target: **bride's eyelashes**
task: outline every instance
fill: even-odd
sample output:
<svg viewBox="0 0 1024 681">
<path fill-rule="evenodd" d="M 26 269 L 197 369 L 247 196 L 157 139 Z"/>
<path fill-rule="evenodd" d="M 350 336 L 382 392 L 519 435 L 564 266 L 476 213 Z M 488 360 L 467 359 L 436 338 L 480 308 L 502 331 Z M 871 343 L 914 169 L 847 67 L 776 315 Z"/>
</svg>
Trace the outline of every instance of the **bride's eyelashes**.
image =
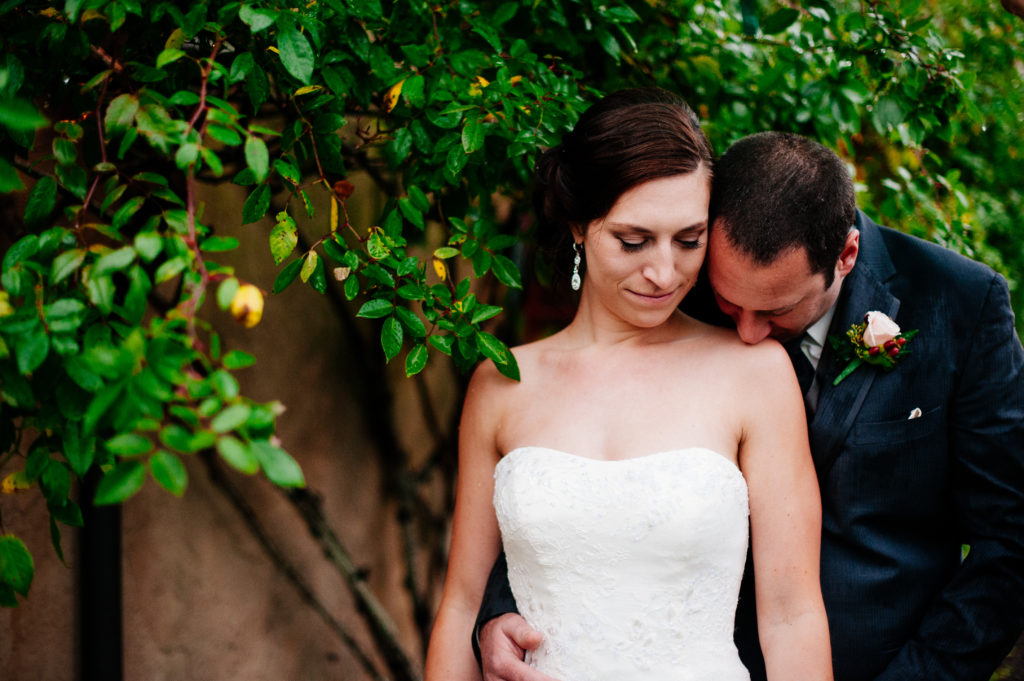
<svg viewBox="0 0 1024 681">
<path fill-rule="evenodd" d="M 627 253 L 633 253 L 641 251 L 647 245 L 648 240 L 633 241 L 620 237 L 616 237 L 620 242 L 622 250 Z M 693 240 L 685 240 L 681 239 L 676 241 L 680 246 L 686 249 L 697 249 L 703 246 L 703 242 L 698 238 Z"/>
</svg>

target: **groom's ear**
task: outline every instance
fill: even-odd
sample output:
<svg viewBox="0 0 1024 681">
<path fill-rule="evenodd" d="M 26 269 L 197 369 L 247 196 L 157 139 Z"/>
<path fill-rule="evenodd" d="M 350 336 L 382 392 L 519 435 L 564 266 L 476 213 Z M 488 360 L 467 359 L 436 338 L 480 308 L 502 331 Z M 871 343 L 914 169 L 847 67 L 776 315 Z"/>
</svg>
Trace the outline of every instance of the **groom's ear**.
<svg viewBox="0 0 1024 681">
<path fill-rule="evenodd" d="M 842 250 L 836 265 L 836 274 L 837 278 L 842 278 L 849 274 L 852 270 L 856 262 L 859 251 L 859 240 L 860 232 L 856 229 L 851 229 L 848 233 Z"/>
</svg>

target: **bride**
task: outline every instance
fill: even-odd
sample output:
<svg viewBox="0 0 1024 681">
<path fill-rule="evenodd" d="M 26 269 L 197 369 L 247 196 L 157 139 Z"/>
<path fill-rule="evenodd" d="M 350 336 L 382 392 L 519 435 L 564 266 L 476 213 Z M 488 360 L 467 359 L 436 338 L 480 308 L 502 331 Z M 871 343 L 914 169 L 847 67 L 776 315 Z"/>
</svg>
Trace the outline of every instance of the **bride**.
<svg viewBox="0 0 1024 681">
<path fill-rule="evenodd" d="M 820 501 L 808 446 L 802 398 L 786 353 L 774 340 L 747 347 L 734 332 L 702 324 L 676 309 L 699 275 L 708 239 L 711 151 L 693 113 L 680 98 L 662 90 L 647 88 L 613 93 L 588 109 L 572 133 L 538 160 L 536 205 L 541 228 L 570 236 L 575 263 L 571 278 L 581 297 L 573 322 L 553 336 L 514 349 L 523 380 L 506 380 L 490 363 L 479 366 L 471 381 L 461 419 L 457 497 L 447 580 L 428 650 L 426 681 L 480 679 L 469 641 L 490 568 L 503 547 L 508 558 L 510 583 L 520 612 L 545 640 L 526 660 L 541 673 L 563 681 L 747 681 L 731 637 L 737 596 L 750 538 L 753 550 L 760 638 L 770 681 L 832 679 L 827 623 L 819 588 Z"/>
</svg>

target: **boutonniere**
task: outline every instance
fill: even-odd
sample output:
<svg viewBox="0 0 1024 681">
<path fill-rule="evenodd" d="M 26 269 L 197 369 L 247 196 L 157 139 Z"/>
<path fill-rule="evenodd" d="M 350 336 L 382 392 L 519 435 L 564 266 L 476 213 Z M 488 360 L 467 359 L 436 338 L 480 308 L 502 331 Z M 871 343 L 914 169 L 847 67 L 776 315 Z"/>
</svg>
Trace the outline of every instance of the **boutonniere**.
<svg viewBox="0 0 1024 681">
<path fill-rule="evenodd" d="M 853 325 L 846 333 L 846 337 L 829 336 L 829 340 L 836 352 L 839 359 L 847 362 L 846 366 L 833 382 L 834 386 L 838 384 L 864 363 L 876 365 L 888 372 L 911 351 L 905 345 L 918 333 L 917 329 L 901 332 L 900 328 L 889 316 L 877 311 L 871 311 L 866 314 L 863 323 Z"/>
</svg>

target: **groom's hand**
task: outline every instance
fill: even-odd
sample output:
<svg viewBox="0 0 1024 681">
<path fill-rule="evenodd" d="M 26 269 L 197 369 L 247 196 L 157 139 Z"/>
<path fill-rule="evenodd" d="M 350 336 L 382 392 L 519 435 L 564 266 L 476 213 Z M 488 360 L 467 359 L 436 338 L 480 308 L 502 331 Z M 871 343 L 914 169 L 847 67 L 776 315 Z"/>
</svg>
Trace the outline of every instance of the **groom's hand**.
<svg viewBox="0 0 1024 681">
<path fill-rule="evenodd" d="M 514 613 L 506 613 L 487 622 L 480 629 L 479 640 L 484 681 L 557 681 L 551 677 L 532 669 L 524 661 L 525 651 L 537 649 L 543 638 L 541 633 L 531 628 L 523 617 Z"/>
</svg>

